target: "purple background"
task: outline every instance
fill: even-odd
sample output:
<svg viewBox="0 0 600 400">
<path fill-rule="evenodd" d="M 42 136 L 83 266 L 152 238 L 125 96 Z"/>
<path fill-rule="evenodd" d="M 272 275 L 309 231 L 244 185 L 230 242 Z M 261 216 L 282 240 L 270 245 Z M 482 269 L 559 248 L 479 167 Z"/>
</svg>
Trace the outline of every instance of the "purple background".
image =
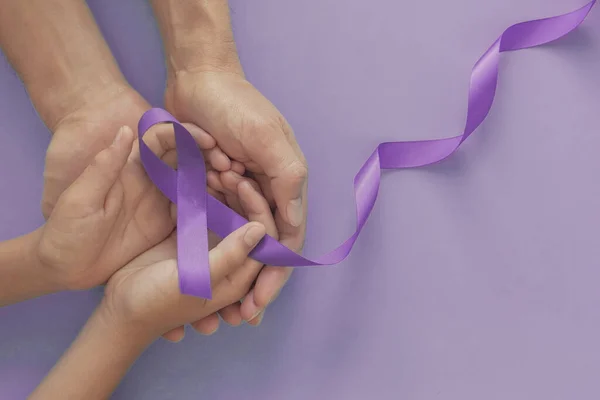
<svg viewBox="0 0 600 400">
<path fill-rule="evenodd" d="M 441 165 L 420 170 L 385 173 L 377 206 L 349 260 L 336 267 L 297 271 L 278 302 L 270 308 L 260 328 L 223 328 L 212 338 L 189 334 L 181 345 L 159 342 L 146 352 L 116 392 L 115 399 L 366 399 L 456 400 L 585 399 L 600 398 L 600 312 L 598 228 L 600 224 L 598 170 L 600 166 L 600 11 L 595 9 L 580 30 L 551 46 L 503 55 L 497 100 L 487 121 L 456 156 Z M 380 141 L 448 137 L 460 133 L 465 118 L 467 86 L 472 65 L 508 24 L 563 13 L 583 5 L 585 0 L 434 0 L 430 1 L 236 0 L 231 2 L 238 46 L 249 79 L 280 108 L 294 128 L 311 167 L 308 255 L 320 254 L 345 239 L 355 224 L 351 180 L 362 163 Z M 32 389 L 72 340 L 102 294 L 98 290 L 85 293 L 58 294 L 0 310 L 0 398 L 15 399 Z M 15 74 L 3 60 L 0 65 L 0 239 L 6 239 L 38 227 L 44 151 L 49 139 Z M 88 1 L 130 82 L 155 105 L 160 105 L 165 76 L 158 33 L 145 0 Z"/>
</svg>

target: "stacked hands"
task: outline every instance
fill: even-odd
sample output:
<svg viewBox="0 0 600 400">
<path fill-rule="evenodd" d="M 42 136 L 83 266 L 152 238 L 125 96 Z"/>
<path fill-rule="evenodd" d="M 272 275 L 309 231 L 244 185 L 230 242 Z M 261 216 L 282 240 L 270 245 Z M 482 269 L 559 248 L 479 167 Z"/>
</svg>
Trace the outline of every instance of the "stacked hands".
<svg viewBox="0 0 600 400">
<path fill-rule="evenodd" d="M 247 256 L 267 233 L 294 251 L 300 251 L 305 237 L 307 166 L 290 127 L 279 111 L 246 80 L 235 49 L 227 0 L 151 0 L 163 38 L 168 74 L 164 107 L 188 129 L 202 151 L 206 162 L 208 193 L 251 221 L 222 240 L 209 234 L 209 259 L 213 299 L 207 300 L 180 294 L 176 247 L 176 209 L 146 175 L 132 129 L 150 105 L 126 82 L 83 0 L 3 0 L 0 16 L 0 43 L 4 54 L 19 74 L 38 113 L 53 135 L 46 157 L 42 209 L 47 222 L 34 232 L 0 244 L 0 306 L 63 290 L 82 290 L 105 284 L 104 297 L 75 340 L 29 399 L 106 399 L 142 352 L 160 336 L 175 342 L 182 340 L 186 323 L 203 335 L 216 332 L 221 319 L 232 325 L 261 323 L 266 307 L 274 301 L 291 274 L 290 268 L 265 266 Z M 496 41 L 498 52 L 546 42 L 555 35 L 568 33 L 575 18 L 585 17 L 595 2 L 559 20 L 546 19 L 513 26 L 508 42 Z M 175 136 L 171 125 L 156 125 L 142 137 L 150 149 L 168 165 L 177 168 Z M 524 33 L 527 25 L 531 36 L 522 41 L 514 41 L 514 32 Z M 467 127 L 477 127 L 470 122 L 486 116 L 477 110 Z M 493 79 L 481 86 L 493 96 L 489 82 L 496 83 Z M 464 139 L 471 131 L 466 130 L 463 136 L 450 139 Z"/>
<path fill-rule="evenodd" d="M 218 329 L 220 318 L 235 327 L 245 321 L 252 325 L 260 324 L 266 307 L 274 300 L 291 274 L 291 268 L 264 266 L 246 256 L 266 233 L 297 250 L 301 249 L 304 232 L 306 169 L 301 153 L 295 144 L 292 132 L 285 120 L 269 102 L 240 75 L 215 71 L 184 75 L 185 80 L 169 85 L 168 95 L 183 111 L 168 107 L 187 120 L 193 120 L 205 126 L 203 109 L 210 110 L 208 129 L 221 135 L 215 138 L 197 125 L 184 123 L 202 151 L 207 164 L 207 180 L 209 193 L 252 222 L 219 243 L 219 238 L 209 232 L 211 277 L 215 297 L 209 301 L 181 295 L 178 285 L 175 232 L 176 206 L 168 201 L 148 178 L 141 163 L 138 146 L 132 146 L 136 136 L 127 124 L 115 129 L 119 122 L 132 123 L 150 107 L 130 88 L 117 91 L 118 95 L 102 107 L 78 111 L 58 124 L 47 154 L 42 210 L 49 220 L 36 234 L 36 257 L 47 277 L 57 287 L 73 290 L 87 289 L 106 283 L 105 298 L 102 304 L 108 317 L 120 324 L 138 324 L 151 335 L 163 335 L 167 340 L 178 341 L 184 337 L 183 324 L 190 323 L 199 333 L 212 334 Z M 176 168 L 175 137 L 171 125 L 157 125 L 144 136 L 145 143 L 169 166 Z M 212 84 L 215 92 L 195 90 L 194 84 L 203 86 L 203 80 Z M 95 155 L 96 148 L 101 148 L 112 139 L 110 144 Z M 178 87 L 187 87 L 189 92 L 178 92 Z M 128 113 L 114 115 L 116 109 Z M 201 111 L 192 113 L 194 106 Z"/>
<path fill-rule="evenodd" d="M 284 266 L 264 266 L 247 255 L 267 233 L 294 251 L 300 251 L 305 237 L 307 165 L 290 127 L 281 113 L 246 80 L 237 55 L 226 0 L 151 0 L 163 38 L 168 76 L 164 99 L 166 109 L 187 127 L 203 153 L 206 162 L 208 192 L 251 221 L 222 240 L 209 234 L 210 247 L 209 258 L 213 298 L 208 300 L 182 295 L 179 288 L 176 247 L 176 208 L 148 178 L 142 164 L 133 128 L 150 105 L 127 83 L 83 0 L 6 0 L 0 15 L 0 41 L 1 49 L 23 81 L 36 110 L 53 135 L 46 157 L 42 210 L 47 222 L 36 231 L 0 244 L 0 306 L 64 290 L 83 290 L 105 284 L 103 299 L 74 342 L 30 398 L 35 399 L 92 399 L 108 397 L 136 358 L 160 335 L 174 343 L 183 339 L 185 323 L 204 335 L 216 332 L 221 319 L 235 327 L 244 321 L 253 326 L 261 323 L 266 307 L 275 300 L 292 271 Z M 177 168 L 174 133 L 171 125 L 157 125 L 143 136 L 149 148 L 171 167 Z"/>
</svg>

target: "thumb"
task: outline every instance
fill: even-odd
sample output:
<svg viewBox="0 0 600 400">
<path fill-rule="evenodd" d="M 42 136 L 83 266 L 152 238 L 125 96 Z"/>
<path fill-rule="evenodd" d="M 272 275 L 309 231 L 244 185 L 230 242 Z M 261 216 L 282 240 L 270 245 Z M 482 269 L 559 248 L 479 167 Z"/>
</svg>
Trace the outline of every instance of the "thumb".
<svg viewBox="0 0 600 400">
<path fill-rule="evenodd" d="M 79 202 L 79 204 L 86 204 L 94 209 L 100 209 L 104 207 L 106 198 L 111 188 L 117 179 L 127 160 L 132 148 L 134 136 L 131 128 L 123 125 L 120 129 L 111 145 L 97 154 L 92 162 L 75 181 L 69 189 L 69 197 L 71 202 Z"/>
<path fill-rule="evenodd" d="M 256 222 L 251 222 L 238 229 L 229 235 L 224 239 L 213 249 L 209 253 L 209 259 L 211 279 L 212 285 L 215 286 L 223 280 L 227 275 L 243 265 L 247 258 L 249 253 L 253 250 L 266 233 L 265 227 L 261 224 Z"/>
<path fill-rule="evenodd" d="M 296 228 L 300 227 L 306 218 L 305 211 L 305 193 L 308 176 L 308 168 L 300 150 L 289 141 L 287 136 L 293 141 L 293 134 L 287 135 L 283 129 L 282 131 L 261 132 L 261 135 L 269 136 L 268 145 L 257 148 L 253 146 L 253 154 L 249 154 L 252 160 L 256 162 L 270 179 L 271 190 L 277 207 L 287 223 Z"/>
</svg>

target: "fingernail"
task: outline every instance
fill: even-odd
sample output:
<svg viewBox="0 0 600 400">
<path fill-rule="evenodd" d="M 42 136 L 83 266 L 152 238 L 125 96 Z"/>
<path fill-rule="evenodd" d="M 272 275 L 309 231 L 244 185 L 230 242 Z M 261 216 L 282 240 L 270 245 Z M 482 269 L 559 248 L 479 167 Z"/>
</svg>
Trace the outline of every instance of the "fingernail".
<svg viewBox="0 0 600 400">
<path fill-rule="evenodd" d="M 251 315 L 253 316 L 246 321 L 249 322 L 253 320 L 260 315 L 263 311 L 263 309 L 257 309 L 254 314 Z"/>
<path fill-rule="evenodd" d="M 115 145 L 120 141 L 126 128 L 124 126 L 119 129 L 117 134 L 114 139 L 112 144 Z"/>
<path fill-rule="evenodd" d="M 298 227 L 302 224 L 304 216 L 303 215 L 302 198 L 300 197 L 289 202 L 287 208 L 287 214 L 289 223 L 294 227 Z"/>
<path fill-rule="evenodd" d="M 259 225 L 251 225 L 246 231 L 243 238 L 245 242 L 248 246 L 252 247 L 256 246 L 261 239 L 262 239 L 265 234 L 265 228 Z"/>
<path fill-rule="evenodd" d="M 264 309 L 259 315 L 258 317 L 257 315 L 258 320 L 256 321 L 256 325 L 254 326 L 259 326 L 261 324 L 264 317 Z"/>
</svg>

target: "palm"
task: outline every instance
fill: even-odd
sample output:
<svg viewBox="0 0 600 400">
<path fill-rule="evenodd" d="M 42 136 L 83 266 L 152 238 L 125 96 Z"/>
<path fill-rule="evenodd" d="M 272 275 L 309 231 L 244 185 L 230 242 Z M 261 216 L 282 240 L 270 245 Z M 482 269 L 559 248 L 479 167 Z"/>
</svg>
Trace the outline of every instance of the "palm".
<svg viewBox="0 0 600 400">
<path fill-rule="evenodd" d="M 134 149 L 114 188 L 123 200 L 118 218 L 109 236 L 97 254 L 88 254 L 92 259 L 81 260 L 80 264 L 89 267 L 81 275 L 85 277 L 80 286 L 84 287 L 93 286 L 105 282 L 111 274 L 136 256 L 165 238 L 172 230 L 174 226 L 170 214 L 170 203 L 149 180 L 139 159 L 139 153 Z M 97 153 L 111 143 L 119 127 L 125 125 L 134 127 L 148 105 L 137 93 L 130 91 L 122 94 L 99 107 L 80 110 L 71 117 L 61 122 L 57 128 L 47 153 L 43 205 L 44 214 L 48 215 L 54 207 L 60 194 L 80 175 Z M 154 141 L 154 150 L 163 153 L 169 149 L 155 149 L 159 141 Z"/>
<path fill-rule="evenodd" d="M 123 310 L 126 314 L 125 318 L 148 326 L 156 326 L 158 320 L 164 328 L 156 334 L 161 334 L 169 329 L 193 320 L 196 314 L 201 311 L 200 306 L 206 311 L 206 307 L 215 307 L 209 312 L 213 312 L 219 309 L 206 300 L 186 296 L 186 300 L 197 302 L 199 307 L 178 307 L 181 300 L 177 276 L 177 252 L 176 237 L 174 233 L 168 238 L 136 258 L 115 273 L 108 282 L 105 292 L 110 308 Z M 214 248 L 221 240 L 209 231 L 209 249 Z"/>
<path fill-rule="evenodd" d="M 135 127 L 139 118 L 148 107 L 147 103 L 136 93 L 131 90 L 123 92 L 111 99 L 98 104 L 83 107 L 59 122 L 56 127 L 51 127 L 53 131 L 53 137 L 46 154 L 46 163 L 44 173 L 44 190 L 42 204 L 44 213 L 47 217 L 54 207 L 60 195 L 82 172 L 93 159 L 95 155 L 111 143 L 120 127 L 124 125 Z"/>
</svg>

